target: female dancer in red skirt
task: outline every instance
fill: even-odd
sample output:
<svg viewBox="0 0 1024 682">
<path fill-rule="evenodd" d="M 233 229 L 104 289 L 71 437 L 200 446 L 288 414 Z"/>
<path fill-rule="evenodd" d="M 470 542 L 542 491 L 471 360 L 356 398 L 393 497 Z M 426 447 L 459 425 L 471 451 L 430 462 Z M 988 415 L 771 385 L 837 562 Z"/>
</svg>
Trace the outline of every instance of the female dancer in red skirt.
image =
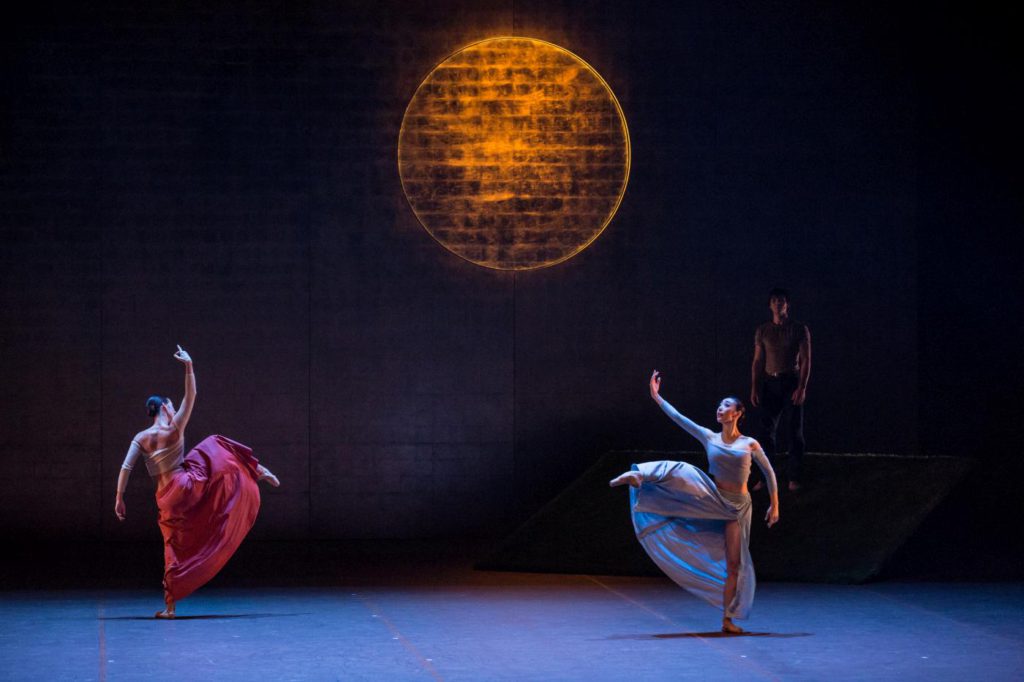
<svg viewBox="0 0 1024 682">
<path fill-rule="evenodd" d="M 163 580 L 165 609 L 156 613 L 156 618 L 174 618 L 176 603 L 209 581 L 233 555 L 254 523 L 261 502 L 257 481 L 265 481 L 276 488 L 280 481 L 253 456 L 250 448 L 220 435 L 209 436 L 184 455 L 184 432 L 194 405 L 196 390 L 192 359 L 179 345 L 174 357 L 185 365 L 185 396 L 178 411 L 168 397 L 152 396 L 147 401 L 147 410 L 154 423 L 134 437 L 118 477 L 115 513 L 123 521 L 126 511 L 123 496 L 131 471 L 139 457 L 143 457 L 149 474 L 156 481 L 156 499 L 163 538 L 165 567 Z"/>
</svg>

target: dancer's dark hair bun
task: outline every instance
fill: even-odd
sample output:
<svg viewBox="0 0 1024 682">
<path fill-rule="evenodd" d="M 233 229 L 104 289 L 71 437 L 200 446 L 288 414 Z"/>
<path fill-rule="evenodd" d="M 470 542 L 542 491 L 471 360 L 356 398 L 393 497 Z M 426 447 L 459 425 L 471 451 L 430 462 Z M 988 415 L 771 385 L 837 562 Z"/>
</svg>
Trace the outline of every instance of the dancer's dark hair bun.
<svg viewBox="0 0 1024 682">
<path fill-rule="evenodd" d="M 146 402 L 147 413 L 149 417 L 154 417 L 158 414 L 163 403 L 164 403 L 168 400 L 164 397 L 155 395 L 149 397 Z"/>
</svg>

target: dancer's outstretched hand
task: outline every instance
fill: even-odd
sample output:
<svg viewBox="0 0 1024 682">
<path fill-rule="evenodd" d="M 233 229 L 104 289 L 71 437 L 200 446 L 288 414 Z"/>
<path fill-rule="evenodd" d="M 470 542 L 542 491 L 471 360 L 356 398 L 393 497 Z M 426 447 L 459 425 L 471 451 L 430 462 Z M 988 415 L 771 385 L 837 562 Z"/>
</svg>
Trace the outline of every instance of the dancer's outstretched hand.
<svg viewBox="0 0 1024 682">
<path fill-rule="evenodd" d="M 117 499 L 115 503 L 115 513 L 120 521 L 124 521 L 126 517 L 126 507 L 123 499 Z"/>
<path fill-rule="evenodd" d="M 173 357 L 179 361 L 188 364 L 192 363 L 192 360 L 188 352 L 183 349 L 180 345 L 177 345 L 177 352 L 175 352 Z"/>
<path fill-rule="evenodd" d="M 765 519 L 769 528 L 779 521 L 779 513 L 775 505 L 769 505 L 768 509 L 766 513 Z"/>
<path fill-rule="evenodd" d="M 649 385 L 651 397 L 656 401 L 658 401 L 659 397 L 661 378 L 659 371 L 655 369 L 652 373 Z"/>
</svg>

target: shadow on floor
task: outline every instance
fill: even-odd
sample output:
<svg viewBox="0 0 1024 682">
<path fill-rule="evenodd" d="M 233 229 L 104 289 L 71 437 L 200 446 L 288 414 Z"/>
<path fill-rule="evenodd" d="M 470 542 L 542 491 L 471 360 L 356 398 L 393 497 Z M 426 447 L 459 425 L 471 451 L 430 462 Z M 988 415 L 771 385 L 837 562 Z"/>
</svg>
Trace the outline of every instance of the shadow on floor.
<svg viewBox="0 0 1024 682">
<path fill-rule="evenodd" d="M 730 634 L 719 631 L 711 631 L 707 632 L 695 632 L 677 633 L 622 635 L 610 636 L 605 639 L 612 640 L 648 640 L 690 638 L 700 639 L 717 638 L 754 637 L 787 638 L 792 638 L 813 636 L 813 633 L 800 632 L 796 633 L 747 632 L 735 634 Z"/>
<path fill-rule="evenodd" d="M 305 616 L 311 614 L 305 613 L 282 613 L 278 614 L 266 613 L 257 613 L 255 614 L 216 614 L 177 616 L 172 619 L 159 619 L 152 616 L 129 616 L 107 617 L 99 617 L 98 620 L 105 621 L 141 621 L 174 620 L 178 621 L 189 620 L 210 620 L 233 619 L 255 619 L 272 618 Z"/>
</svg>

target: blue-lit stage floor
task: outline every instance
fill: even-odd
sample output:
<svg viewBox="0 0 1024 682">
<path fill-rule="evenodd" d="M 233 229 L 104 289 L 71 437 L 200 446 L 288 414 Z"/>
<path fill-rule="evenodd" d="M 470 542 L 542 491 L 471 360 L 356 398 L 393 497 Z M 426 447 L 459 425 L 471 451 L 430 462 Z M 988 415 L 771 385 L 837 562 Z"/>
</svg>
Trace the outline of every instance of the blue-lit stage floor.
<svg viewBox="0 0 1024 682">
<path fill-rule="evenodd" d="M 313 587 L 208 587 L 179 604 L 179 619 L 169 623 L 150 618 L 161 602 L 158 589 L 23 590 L 0 592 L 0 680 L 539 680 L 985 680 L 1020 680 L 1024 672 L 1024 584 L 879 583 L 858 586 L 770 583 L 759 586 L 749 636 L 724 637 L 717 632 L 719 613 L 662 579 L 479 572 L 460 566 L 422 565 L 389 572 L 376 569 L 352 576 L 350 584 Z"/>
</svg>

